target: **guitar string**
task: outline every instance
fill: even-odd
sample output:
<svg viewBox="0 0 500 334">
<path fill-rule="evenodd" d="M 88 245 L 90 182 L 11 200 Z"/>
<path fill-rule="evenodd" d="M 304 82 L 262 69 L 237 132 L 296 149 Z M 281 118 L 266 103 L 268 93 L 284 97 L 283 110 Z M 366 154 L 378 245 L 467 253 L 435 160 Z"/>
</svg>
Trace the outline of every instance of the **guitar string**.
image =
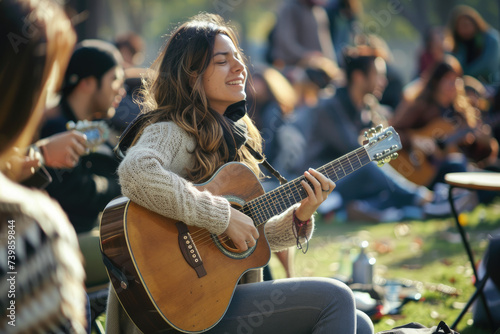
<svg viewBox="0 0 500 334">
<path fill-rule="evenodd" d="M 268 217 L 264 214 L 264 219 L 255 219 L 254 215 L 251 211 L 252 207 L 257 207 L 256 213 L 261 216 L 262 212 L 269 214 L 269 210 L 265 209 L 263 210 L 262 204 L 266 202 L 268 207 L 271 204 L 280 204 L 284 201 L 280 201 L 277 195 L 283 196 L 283 192 L 288 193 L 285 189 L 287 188 L 291 190 L 295 200 L 298 201 L 296 194 L 302 199 L 302 194 L 306 190 L 301 186 L 300 181 L 305 179 L 305 177 L 301 177 L 289 183 L 288 183 L 276 190 L 260 197 L 256 200 L 257 205 L 250 205 L 251 201 L 243 207 L 243 213 L 245 213 L 256 220 L 260 220 L 261 223 L 257 223 L 256 226 L 261 225 L 264 220 Z M 336 174 L 334 164 L 337 168 L 341 168 L 345 176 L 364 166 L 358 154 L 352 154 L 343 159 L 337 160 L 331 163 L 331 166 L 327 165 L 321 168 L 318 168 L 318 171 L 329 176 L 332 171 Z M 202 232 L 202 237 L 196 240 L 197 243 L 203 245 L 206 243 L 212 242 L 212 236 L 207 230 L 201 230 L 198 232 Z M 229 240 L 228 236 L 219 237 L 221 242 L 225 242 Z M 279 214 L 279 212 L 270 211 L 272 215 Z M 281 213 L 287 209 L 280 206 Z M 357 161 L 351 162 L 353 157 L 356 157 Z"/>
<path fill-rule="evenodd" d="M 267 216 L 270 214 L 275 215 L 285 211 L 290 205 L 284 208 L 280 206 L 284 202 L 278 197 L 285 198 L 289 198 L 291 194 L 296 202 L 306 197 L 307 193 L 299 182 L 306 179 L 302 176 L 280 187 L 249 202 L 244 206 L 242 211 L 254 219 L 260 221 L 254 225 L 259 226 L 269 219 Z M 360 153 L 363 153 L 364 158 L 368 157 L 363 147 L 362 147 L 322 167 L 318 168 L 318 172 L 326 173 L 329 178 L 331 173 L 335 173 L 337 180 L 340 179 L 335 169 L 340 167 L 343 172 L 343 177 L 362 167 L 363 163 L 360 158 Z M 198 244 L 208 242 L 212 242 L 212 234 L 205 230 L 199 230 L 191 235 L 193 239 L 197 239 Z M 270 211 L 267 207 L 274 203 L 274 207 L 279 207 L 278 212 Z M 222 242 L 229 240 L 228 236 L 219 237 Z M 288 192 L 285 188 L 289 188 Z M 254 209 L 252 214 L 252 208 Z M 257 213 L 258 217 L 255 217 Z"/>
<path fill-rule="evenodd" d="M 335 161 L 330 164 L 325 166 L 325 168 L 319 168 L 318 171 L 323 173 L 323 174 L 327 173 L 329 176 L 333 171 L 339 180 L 338 175 L 335 169 L 337 168 L 341 168 L 344 174 L 342 177 L 349 174 L 363 166 L 363 163 L 360 158 L 359 154 L 351 154 L 345 159 L 341 159 L 340 164 L 338 160 Z M 293 182 L 297 180 L 295 180 L 291 182 L 298 184 L 293 184 L 294 188 L 292 189 L 291 186 L 287 187 L 292 190 L 292 195 L 295 197 L 296 200 L 298 194 L 302 199 L 301 193 L 306 194 L 305 191 L 300 184 L 300 182 Z M 262 211 L 261 203 L 257 203 L 256 208 L 257 211 Z M 284 187 L 283 187 L 276 193 L 283 196 Z M 358 161 L 351 161 L 354 156 L 356 157 Z M 276 198 L 273 198 L 270 200 L 275 202 Z M 304 177 L 301 177 L 299 181 L 305 179 Z M 263 201 L 265 202 L 269 201 L 269 197 L 268 199 Z M 362 159 L 367 157 L 366 154 Z M 367 164 L 370 160 L 368 158 Z M 270 196 L 275 195 L 274 193 Z M 358 151 L 354 153 L 359 153 Z"/>
<path fill-rule="evenodd" d="M 303 197 L 301 193 L 306 194 L 304 188 L 300 185 L 300 181 L 306 178 L 302 177 L 288 183 L 276 190 L 262 196 L 255 200 L 247 202 L 246 206 L 249 212 L 253 213 L 254 219 L 262 221 L 266 220 L 267 216 L 265 214 L 262 220 L 262 213 L 270 212 L 265 208 L 272 204 L 279 208 L 280 212 L 285 210 L 291 205 L 285 205 L 285 207 L 280 207 L 283 202 L 279 197 L 286 199 L 292 196 L 295 201 L 300 200 L 296 197 L 302 198 Z M 335 165 L 339 165 L 343 169 L 345 176 L 362 165 L 357 154 L 353 154 L 347 158 L 357 157 L 358 162 L 354 165 L 345 159 L 344 158 L 340 165 L 337 160 Z M 329 172 L 333 171 L 337 174 L 332 166 L 326 166 L 325 171 L 317 170 L 321 172 L 330 174 Z M 271 209 L 271 214 L 279 214 L 279 212 L 275 212 Z M 353 167 L 355 168 L 346 168 L 349 166 Z M 349 169 L 349 173 L 345 171 Z"/>
<path fill-rule="evenodd" d="M 193 241 L 194 241 L 199 245 L 203 245 L 208 243 L 212 243 L 213 235 L 205 230 L 200 230 L 202 233 L 201 238 L 193 237 Z M 357 154 L 358 162 L 353 165 L 349 160 L 348 162 L 352 168 L 348 170 L 342 166 L 341 167 L 345 173 L 347 175 L 358 169 L 362 167 L 363 165 Z M 220 242 L 224 243 L 231 239 L 225 235 L 218 237 Z M 245 206 L 243 209 L 244 213 L 252 217 L 251 211 L 250 210 L 250 206 Z M 299 187 L 295 185 L 295 190 L 292 190 L 292 192 L 298 193 L 300 197 L 300 192 L 304 191 L 304 189 Z M 327 172 L 328 169 L 332 169 L 333 166 L 322 168 L 326 171 L 320 171 L 323 173 Z M 277 199 L 272 197 L 271 202 L 275 203 Z M 279 193 L 286 188 L 283 186 L 277 193 Z M 342 163 L 347 167 L 346 159 Z M 290 184 L 287 184 L 289 189 L 292 189 Z M 285 210 L 287 209 L 280 208 L 280 210 Z M 273 215 L 278 213 L 272 212 Z M 336 163 L 337 167 L 340 164 Z M 352 156 L 348 157 L 352 159 Z M 262 218 L 261 221 L 265 221 Z M 260 224 L 255 225 L 259 226 Z"/>
<path fill-rule="evenodd" d="M 305 180 L 305 177 L 301 177 L 284 185 L 273 191 L 263 195 L 249 202 L 242 208 L 244 213 L 253 218 L 255 224 L 256 220 L 261 221 L 254 225 L 259 226 L 269 219 L 266 215 L 270 216 L 280 214 L 293 204 L 285 205 L 285 209 L 281 207 L 281 203 L 283 203 L 283 199 L 289 199 L 291 194 L 296 202 L 306 197 L 307 193 L 300 183 L 301 180 Z M 330 173 L 334 173 L 336 177 L 336 181 L 346 176 L 372 161 L 368 157 L 367 151 L 362 146 L 360 148 L 322 167 L 318 168 L 318 171 L 330 177 Z M 203 234 L 204 239 L 198 239 L 203 243 L 207 241 L 212 243 L 212 234 L 205 230 Z M 275 212 L 265 208 L 270 206 L 270 204 L 279 204 L 279 211 Z M 228 236 L 224 236 L 220 237 L 222 243 L 231 239 Z M 339 177 L 336 169 L 342 169 L 343 175 Z M 284 193 L 289 195 L 283 197 Z M 287 187 L 290 191 L 285 191 Z M 277 196 L 281 195 L 281 200 Z"/>
<path fill-rule="evenodd" d="M 298 187 L 295 183 L 300 184 L 296 179 L 295 182 L 289 183 L 287 184 L 278 191 L 273 193 L 268 193 L 272 196 L 264 196 L 261 202 L 266 202 L 268 207 L 271 204 L 280 204 L 284 201 L 279 201 L 276 195 L 281 195 L 282 197 L 284 191 L 286 192 L 285 188 L 291 189 L 294 196 L 294 198 L 297 202 L 297 193 L 302 198 L 301 192 L 305 191 L 302 187 Z M 357 159 L 357 163 L 354 159 L 353 163 L 347 159 L 342 160 L 340 164 L 336 160 L 337 164 L 331 164 L 336 166 L 342 168 L 346 175 L 359 168 L 363 165 L 359 158 L 359 154 L 353 154 L 347 157 L 352 160 L 354 155 Z M 252 214 L 252 205 L 247 205 L 242 209 L 246 214 L 261 222 L 267 220 L 266 214 L 262 220 L 261 214 L 263 211 L 269 215 L 269 210 L 262 210 L 261 205 L 258 200 L 257 211 L 253 211 L 260 217 L 255 217 L 255 214 Z M 207 235 L 202 238 L 198 239 L 198 241 L 203 243 L 207 241 L 211 242 L 211 234 L 207 233 Z M 334 170 L 333 166 L 325 166 L 327 167 L 318 169 L 320 172 L 329 174 L 328 171 L 330 169 Z M 278 209 L 282 212 L 286 210 L 289 205 L 284 208 L 280 205 Z M 226 241 L 230 238 L 223 237 L 221 241 Z M 281 212 L 270 211 L 274 215 Z M 256 226 L 260 225 L 262 223 L 257 223 Z M 292 185 L 296 188 L 292 190 Z M 324 172 L 319 169 L 324 169 Z M 304 179 L 303 176 L 300 180 Z M 349 166 L 352 168 L 347 168 Z"/>
<path fill-rule="evenodd" d="M 303 176 L 281 187 L 276 191 L 274 191 L 262 196 L 256 201 L 251 201 L 245 205 L 246 209 L 246 214 L 257 220 L 256 226 L 260 225 L 269 218 L 268 216 L 278 214 L 286 210 L 290 205 L 281 206 L 283 199 L 289 199 L 291 194 L 297 202 L 307 194 L 299 181 L 306 179 Z M 358 151 L 348 155 L 343 159 L 336 160 L 330 164 L 318 169 L 319 172 L 326 173 L 329 175 L 334 172 L 338 179 L 338 175 L 334 168 L 338 168 L 342 169 L 344 175 L 347 175 L 363 166 L 360 156 L 359 151 Z M 269 210 L 268 207 L 273 204 L 280 211 Z M 264 202 L 266 205 L 264 208 Z"/>
<path fill-rule="evenodd" d="M 342 169 L 344 175 L 347 175 L 359 168 L 362 167 L 363 164 L 359 158 L 359 154 L 351 154 L 346 157 L 346 159 L 339 159 L 317 170 L 325 175 L 325 171 L 329 176 L 333 171 L 339 180 L 338 173 L 334 170 L 339 167 Z M 263 203 L 267 203 L 272 202 L 276 203 L 276 200 L 280 200 L 274 195 L 279 195 L 283 198 L 283 192 L 288 193 L 285 189 L 285 187 L 282 187 L 277 191 L 270 192 L 268 196 L 263 196 L 257 201 L 246 203 L 255 209 L 257 213 L 264 211 L 268 211 L 263 207 Z M 293 195 L 294 199 L 298 201 L 297 196 L 298 194 L 302 199 L 301 193 L 305 194 L 305 189 L 300 185 L 300 181 L 306 179 L 303 177 L 301 177 L 287 184 L 286 184 L 291 191 L 291 195 Z M 352 160 L 353 155 L 357 158 L 358 162 L 354 162 L 354 164 L 348 160 Z M 341 160 L 339 164 L 339 160 Z"/>
</svg>

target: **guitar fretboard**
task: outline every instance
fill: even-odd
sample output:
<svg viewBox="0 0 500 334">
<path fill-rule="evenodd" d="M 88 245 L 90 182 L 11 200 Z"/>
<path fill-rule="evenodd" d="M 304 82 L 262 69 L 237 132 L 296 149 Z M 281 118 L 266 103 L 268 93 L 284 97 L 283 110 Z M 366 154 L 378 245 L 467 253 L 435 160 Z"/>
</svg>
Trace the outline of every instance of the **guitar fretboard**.
<svg viewBox="0 0 500 334">
<path fill-rule="evenodd" d="M 299 202 L 308 196 L 306 191 L 301 184 L 302 179 L 309 183 L 305 177 L 301 176 L 265 194 L 246 203 L 243 207 L 242 211 L 253 219 L 256 226 L 263 224 L 268 221 L 271 217 L 275 216 L 283 212 L 294 204 Z M 339 180 L 367 164 L 371 161 L 364 146 L 356 150 L 337 159 L 317 169 L 317 171 L 328 177 L 330 179 L 335 182 Z"/>
</svg>

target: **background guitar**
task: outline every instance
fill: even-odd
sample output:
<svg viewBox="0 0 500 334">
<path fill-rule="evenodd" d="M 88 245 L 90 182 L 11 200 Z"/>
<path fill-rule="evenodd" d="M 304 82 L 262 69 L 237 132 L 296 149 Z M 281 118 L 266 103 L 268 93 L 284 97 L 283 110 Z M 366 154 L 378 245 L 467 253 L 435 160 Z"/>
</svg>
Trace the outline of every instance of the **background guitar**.
<svg viewBox="0 0 500 334">
<path fill-rule="evenodd" d="M 417 130 L 413 130 L 409 133 L 415 144 L 410 148 L 403 148 L 399 153 L 398 159 L 390 161 L 390 165 L 409 180 L 417 184 L 426 186 L 430 185 L 436 176 L 441 165 L 444 161 L 447 153 L 456 152 L 461 152 L 465 154 L 467 158 L 474 162 L 478 162 L 490 156 L 492 152 L 491 144 L 490 140 L 491 136 L 482 132 L 480 128 L 474 129 L 468 127 L 457 129 L 450 120 L 438 119 Z M 473 142 L 464 144 L 466 137 L 473 134 Z M 420 141 L 420 145 L 416 145 Z"/>
</svg>

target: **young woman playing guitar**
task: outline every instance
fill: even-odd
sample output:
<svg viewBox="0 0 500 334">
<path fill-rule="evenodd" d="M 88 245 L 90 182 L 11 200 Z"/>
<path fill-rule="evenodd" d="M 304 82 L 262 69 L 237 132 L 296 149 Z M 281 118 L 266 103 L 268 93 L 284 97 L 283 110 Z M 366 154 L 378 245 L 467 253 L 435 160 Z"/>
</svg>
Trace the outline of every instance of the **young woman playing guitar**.
<svg viewBox="0 0 500 334">
<path fill-rule="evenodd" d="M 259 176 L 258 161 L 250 151 L 261 152 L 261 136 L 245 111 L 245 87 L 247 79 L 247 69 L 233 30 L 217 15 L 200 14 L 176 29 L 153 65 L 144 92 L 144 108 L 137 134 L 118 170 L 123 194 L 139 205 L 162 216 L 181 221 L 193 228 L 201 228 L 231 241 L 242 254 L 265 242 L 265 237 L 255 226 L 251 218 L 231 206 L 229 200 L 193 185 L 206 182 L 227 162 L 239 161 Z M 206 328 L 179 328 L 171 318 L 163 330 L 191 332 L 230 333 L 373 333 L 373 325 L 366 315 L 356 310 L 353 296 L 348 287 L 336 280 L 325 278 L 296 278 L 262 282 L 261 269 L 247 271 L 241 278 L 222 318 Z M 311 237 L 314 227 L 313 214 L 334 188 L 334 182 L 313 169 L 309 169 L 302 184 L 308 197 L 268 220 L 265 232 L 271 250 L 276 251 L 305 242 Z M 107 315 L 107 333 L 139 333 L 117 299 L 118 290 L 131 289 L 134 282 L 123 282 L 110 291 Z M 181 314 L 201 301 L 187 298 L 183 305 L 174 306 Z M 225 182 L 241 182 L 240 188 L 246 187 L 237 175 L 229 175 Z M 212 305 L 204 305 L 204 308 L 218 308 L 217 301 Z M 145 221 L 141 229 L 153 228 Z M 134 320 L 133 310 L 127 309 L 128 315 Z M 202 261 L 208 264 L 210 260 L 206 256 Z M 167 286 L 172 282 L 166 281 L 162 285 Z M 158 254 L 160 258 L 170 254 Z M 182 284 L 175 289 L 183 290 Z M 207 291 L 214 294 L 219 291 Z"/>
</svg>

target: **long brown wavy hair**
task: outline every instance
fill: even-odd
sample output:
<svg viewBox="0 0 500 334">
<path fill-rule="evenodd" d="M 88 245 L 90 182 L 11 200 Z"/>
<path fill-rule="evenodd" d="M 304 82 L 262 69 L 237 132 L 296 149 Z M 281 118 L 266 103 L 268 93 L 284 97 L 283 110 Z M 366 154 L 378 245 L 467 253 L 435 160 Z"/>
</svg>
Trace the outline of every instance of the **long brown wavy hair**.
<svg viewBox="0 0 500 334">
<path fill-rule="evenodd" d="M 227 161 L 229 153 L 223 137 L 222 125 L 225 121 L 223 116 L 211 109 L 202 84 L 202 78 L 212 59 L 216 34 L 224 34 L 230 38 L 241 54 L 235 31 L 218 15 L 203 13 L 195 16 L 174 30 L 161 52 L 150 68 L 140 96 L 142 100 L 141 104 L 144 121 L 133 143 L 135 143 L 146 126 L 160 121 L 170 121 L 175 123 L 195 138 L 197 144 L 193 152 L 195 159 L 195 163 L 193 167 L 187 170 L 188 178 L 195 183 L 207 180 L 221 166 Z M 261 153 L 262 147 L 262 140 L 260 134 L 249 117 L 245 115 L 242 120 L 247 124 L 249 139 L 247 143 L 255 150 Z M 237 160 L 245 163 L 256 175 L 260 175 L 258 163 L 245 146 L 238 150 Z M 222 145 L 223 151 L 218 150 Z"/>
<path fill-rule="evenodd" d="M 460 76 L 460 75 L 453 66 L 446 62 L 440 62 L 435 65 L 425 85 L 417 98 L 417 100 L 422 102 L 429 106 L 436 105 L 438 104 L 437 99 L 437 94 L 439 93 L 438 86 L 445 76 L 449 73 L 454 73 Z M 476 126 L 478 119 L 477 113 L 468 101 L 462 84 L 457 86 L 457 95 L 452 104 L 454 108 L 464 119 L 468 126 L 473 128 Z"/>
<path fill-rule="evenodd" d="M 470 19 L 475 25 L 477 30 L 475 40 L 476 38 L 476 46 L 480 46 L 478 43 L 477 39 L 481 34 L 486 32 L 490 27 L 481 15 L 473 8 L 469 6 L 465 5 L 459 5 L 454 7 L 452 11 L 449 19 L 447 24 L 448 26 L 448 32 L 451 37 L 447 39 L 448 47 L 450 47 L 453 52 L 457 52 L 458 42 L 462 39 L 458 36 L 456 24 L 459 18 L 464 16 Z"/>
</svg>

